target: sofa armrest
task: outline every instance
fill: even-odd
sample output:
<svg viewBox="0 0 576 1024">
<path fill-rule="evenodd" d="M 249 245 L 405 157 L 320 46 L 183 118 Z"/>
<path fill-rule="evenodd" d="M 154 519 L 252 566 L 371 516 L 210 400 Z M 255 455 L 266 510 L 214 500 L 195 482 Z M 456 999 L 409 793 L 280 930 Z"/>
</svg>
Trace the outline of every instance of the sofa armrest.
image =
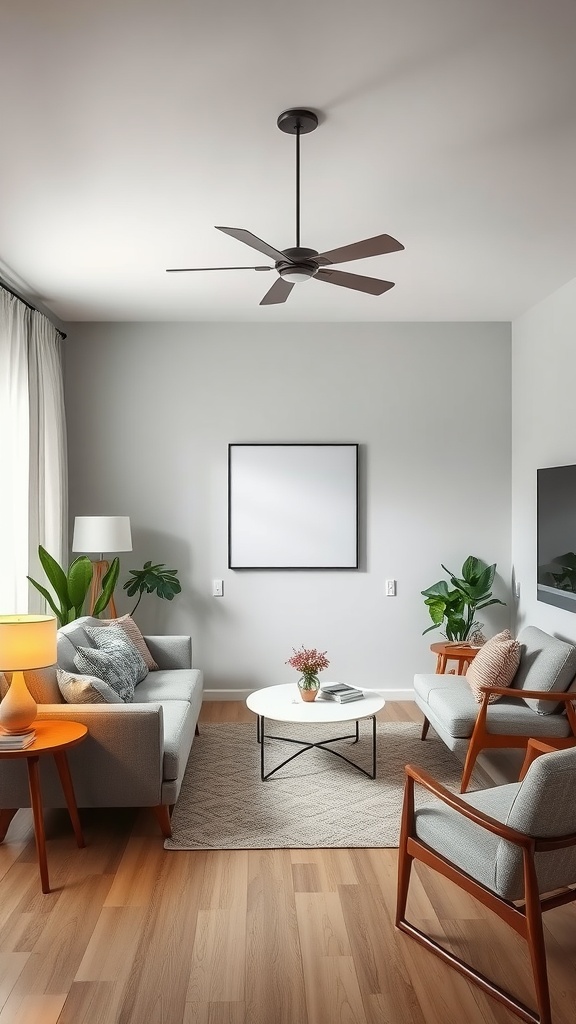
<svg viewBox="0 0 576 1024">
<path fill-rule="evenodd" d="M 191 636 L 179 635 L 165 636 L 145 636 L 144 639 L 153 657 L 161 670 L 192 668 L 192 653 Z"/>
<path fill-rule="evenodd" d="M 88 727 L 87 738 L 67 753 L 78 807 L 111 807 L 154 806 L 161 803 L 164 746 L 163 737 L 163 711 L 160 703 L 142 704 L 74 704 L 42 705 L 38 717 L 42 720 L 66 719 L 80 722 Z M 5 760 L 0 775 L 0 807 L 15 807 L 30 806 L 26 771 L 21 761 Z M 62 790 L 51 759 L 43 756 L 40 760 L 44 806 L 65 806 Z"/>
</svg>

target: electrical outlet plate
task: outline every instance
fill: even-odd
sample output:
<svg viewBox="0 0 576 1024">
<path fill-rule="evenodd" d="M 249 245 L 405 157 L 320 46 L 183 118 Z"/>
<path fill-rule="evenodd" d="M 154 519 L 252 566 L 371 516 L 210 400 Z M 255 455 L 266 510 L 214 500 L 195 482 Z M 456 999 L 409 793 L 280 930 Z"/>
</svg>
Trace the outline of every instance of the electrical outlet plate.
<svg viewBox="0 0 576 1024">
<path fill-rule="evenodd" d="M 385 590 L 386 596 L 391 597 L 396 596 L 396 580 L 392 579 L 388 579 L 385 583 Z"/>
<path fill-rule="evenodd" d="M 213 579 L 212 595 L 215 597 L 223 597 L 223 579 Z"/>
</svg>

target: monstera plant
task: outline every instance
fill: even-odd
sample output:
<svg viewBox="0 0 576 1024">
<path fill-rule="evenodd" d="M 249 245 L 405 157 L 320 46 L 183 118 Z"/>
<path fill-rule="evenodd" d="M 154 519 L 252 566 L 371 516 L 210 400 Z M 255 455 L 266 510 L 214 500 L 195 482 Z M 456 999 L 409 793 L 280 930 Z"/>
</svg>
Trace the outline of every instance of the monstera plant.
<svg viewBox="0 0 576 1024">
<path fill-rule="evenodd" d="M 141 570 L 130 570 L 130 577 L 122 587 L 127 593 L 127 597 L 133 597 L 138 593 L 138 600 L 129 615 L 134 614 L 144 594 L 155 592 L 159 598 L 171 601 L 181 592 L 181 585 L 177 577 L 178 569 L 167 569 L 164 563 L 158 563 L 154 564 L 148 559 Z"/>
<path fill-rule="evenodd" d="M 38 549 L 38 557 L 54 593 L 52 595 L 42 584 L 27 575 L 27 579 L 43 596 L 56 616 L 59 626 L 65 625 L 82 615 L 86 598 L 92 579 L 93 568 L 90 560 L 85 554 L 72 560 L 66 572 L 41 544 Z M 116 556 L 102 580 L 102 590 L 91 613 L 97 617 L 107 606 L 115 589 L 119 573 L 119 560 Z"/>
<path fill-rule="evenodd" d="M 449 577 L 449 583 L 443 579 L 422 592 L 432 620 L 432 625 L 423 631 L 423 635 L 444 625 L 446 638 L 450 641 L 465 641 L 475 632 L 481 629 L 483 624 L 475 620 L 476 612 L 492 605 L 506 604 L 492 595 L 492 587 L 496 570 L 496 563 L 489 565 L 481 559 L 470 555 L 465 561 L 461 570 L 461 577 L 457 577 L 454 573 L 443 565 L 442 567 Z"/>
</svg>

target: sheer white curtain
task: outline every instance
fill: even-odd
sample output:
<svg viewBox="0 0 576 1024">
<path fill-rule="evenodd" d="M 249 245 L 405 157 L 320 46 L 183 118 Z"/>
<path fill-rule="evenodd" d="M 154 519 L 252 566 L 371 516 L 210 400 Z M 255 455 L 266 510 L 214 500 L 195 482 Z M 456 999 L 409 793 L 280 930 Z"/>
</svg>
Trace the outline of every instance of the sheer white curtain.
<svg viewBox="0 0 576 1024">
<path fill-rule="evenodd" d="M 0 613 L 45 611 L 43 599 L 27 581 L 27 574 L 42 580 L 43 574 L 37 559 L 37 549 L 40 542 L 61 564 L 67 556 L 67 481 L 65 421 L 61 364 L 61 340 L 57 331 L 41 313 L 29 309 L 23 302 L 0 287 L 0 478 L 2 489 L 0 497 Z"/>
</svg>

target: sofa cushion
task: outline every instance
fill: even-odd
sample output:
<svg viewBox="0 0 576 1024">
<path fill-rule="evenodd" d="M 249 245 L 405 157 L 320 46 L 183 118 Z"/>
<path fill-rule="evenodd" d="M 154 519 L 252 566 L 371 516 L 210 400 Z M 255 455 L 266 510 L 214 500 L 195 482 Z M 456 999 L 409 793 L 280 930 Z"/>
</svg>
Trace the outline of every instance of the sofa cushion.
<svg viewBox="0 0 576 1024">
<path fill-rule="evenodd" d="M 518 636 L 520 647 L 520 664 L 512 685 L 516 689 L 566 692 L 576 675 L 576 646 L 552 636 L 534 626 L 526 626 Z M 525 703 L 540 715 L 551 715 L 562 707 L 557 703 L 528 698 Z"/>
<path fill-rule="evenodd" d="M 149 673 L 146 679 L 137 686 L 134 699 L 137 703 L 150 702 L 161 702 L 173 700 L 191 702 L 194 691 L 201 681 L 201 675 L 199 671 L 194 669 L 173 669 L 169 670 L 160 670 Z"/>
<path fill-rule="evenodd" d="M 123 629 L 118 626 L 110 625 L 104 628 L 86 627 L 86 631 L 96 647 L 100 650 L 108 654 L 122 664 L 122 671 L 128 676 L 133 677 L 135 686 L 148 675 L 148 669 L 140 653 Z"/>
<path fill-rule="evenodd" d="M 439 720 L 448 734 L 454 738 L 466 739 L 471 736 L 479 710 L 478 705 L 464 677 L 449 675 L 430 675 L 415 675 L 414 685 L 420 704 L 430 709 L 431 715 Z M 527 709 L 525 702 L 516 698 L 505 698 L 490 706 L 487 717 L 488 732 L 504 735 L 565 736 L 570 735 L 570 726 L 564 715 L 539 716 Z M 440 680 L 439 685 L 435 684 L 435 680 Z"/>
<path fill-rule="evenodd" d="M 491 638 L 482 646 L 469 666 L 466 677 L 474 697 L 478 704 L 482 702 L 484 695 L 483 686 L 510 687 L 519 665 L 520 657 L 520 645 L 518 641 L 513 639 L 509 631 L 505 630 Z M 488 703 L 495 703 L 500 699 L 500 695 L 493 694 L 488 697 Z"/>
<path fill-rule="evenodd" d="M 153 671 L 158 670 L 158 665 L 152 655 L 140 630 L 136 623 L 129 614 L 113 619 L 95 619 L 93 623 L 94 627 L 107 626 L 117 626 L 123 630 L 140 653 L 149 671 Z"/>
<path fill-rule="evenodd" d="M 124 703 L 121 697 L 109 684 L 95 676 L 69 672 L 59 668 L 57 672 L 57 681 L 60 694 L 66 703 L 78 704 Z"/>
</svg>

